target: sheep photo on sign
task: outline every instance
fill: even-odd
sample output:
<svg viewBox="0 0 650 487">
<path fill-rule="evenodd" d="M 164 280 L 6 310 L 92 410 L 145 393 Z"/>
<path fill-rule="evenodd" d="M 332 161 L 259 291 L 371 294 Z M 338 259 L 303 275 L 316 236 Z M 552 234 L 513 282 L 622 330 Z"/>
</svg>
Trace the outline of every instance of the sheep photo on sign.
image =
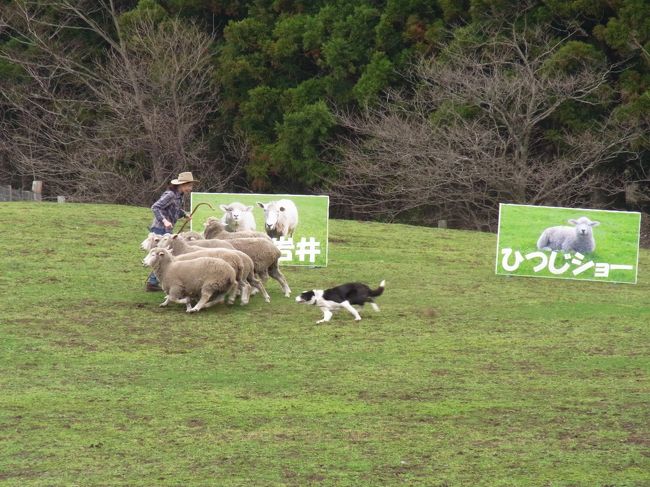
<svg viewBox="0 0 650 487">
<path fill-rule="evenodd" d="M 234 238 L 267 238 L 281 251 L 279 262 L 281 266 L 326 267 L 328 257 L 329 196 L 249 194 L 237 193 L 211 193 L 191 192 L 191 206 L 197 210 L 191 221 L 192 233 L 197 232 L 203 237 L 228 241 Z M 197 206 L 201 203 L 208 203 L 214 210 L 207 205 Z"/>
<path fill-rule="evenodd" d="M 641 213 L 599 210 L 503 204 L 500 207 L 495 272 L 499 275 L 571 279 L 635 284 L 637 280 Z"/>
</svg>

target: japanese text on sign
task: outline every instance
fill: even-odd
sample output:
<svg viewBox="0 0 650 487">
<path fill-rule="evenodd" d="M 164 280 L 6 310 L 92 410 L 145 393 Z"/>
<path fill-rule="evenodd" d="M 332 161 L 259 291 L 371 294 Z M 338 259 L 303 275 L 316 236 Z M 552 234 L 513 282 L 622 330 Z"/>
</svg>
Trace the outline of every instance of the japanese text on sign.
<svg viewBox="0 0 650 487">
<path fill-rule="evenodd" d="M 501 265 L 506 272 L 515 272 L 524 261 L 535 261 L 536 265 L 532 268 L 536 274 L 546 268 L 551 274 L 558 275 L 562 275 L 570 271 L 573 276 L 577 276 L 593 269 L 593 277 L 608 278 L 610 271 L 620 270 L 629 271 L 634 270 L 634 266 L 629 265 L 602 263 L 596 263 L 590 260 L 584 263 L 585 256 L 577 251 L 573 256 L 568 253 L 561 254 L 556 251 L 552 251 L 549 255 L 541 251 L 535 251 L 524 255 L 519 250 L 515 251 L 511 248 L 501 248 L 502 258 Z"/>
<path fill-rule="evenodd" d="M 316 256 L 321 254 L 320 246 L 321 246 L 320 242 L 316 241 L 314 237 L 303 237 L 295 244 L 293 237 L 283 237 L 272 239 L 276 246 L 281 252 L 281 256 L 278 262 L 292 262 L 294 259 L 294 253 L 299 262 L 305 262 L 308 258 L 308 262 L 314 263 L 316 259 Z"/>
</svg>

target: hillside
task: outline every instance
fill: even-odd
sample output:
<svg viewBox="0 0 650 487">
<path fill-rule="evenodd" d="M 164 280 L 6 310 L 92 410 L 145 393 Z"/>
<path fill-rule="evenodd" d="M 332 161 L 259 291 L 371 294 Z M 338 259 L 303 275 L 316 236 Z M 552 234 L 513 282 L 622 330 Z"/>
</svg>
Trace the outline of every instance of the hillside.
<svg viewBox="0 0 650 487">
<path fill-rule="evenodd" d="M 220 306 L 189 316 L 180 305 L 158 308 L 163 296 L 142 290 L 148 270 L 142 267 L 139 246 L 151 217 L 148 208 L 107 205 L 4 203 L 0 206 L 1 295 L 0 320 L 0 483 L 9 486 L 79 485 L 265 485 L 473 485 L 632 486 L 648 484 L 650 471 L 648 410 L 650 251 L 642 249 L 638 285 L 625 285 L 494 276 L 495 234 L 331 220 L 329 266 L 321 269 L 282 268 L 294 293 L 358 279 L 373 286 L 386 278 L 386 293 L 378 299 L 380 314 L 365 308 L 359 324 L 341 312 L 329 324 L 315 325 L 321 312 L 283 297 L 276 282 L 268 282 L 271 304 L 254 298 L 249 306 Z"/>
</svg>

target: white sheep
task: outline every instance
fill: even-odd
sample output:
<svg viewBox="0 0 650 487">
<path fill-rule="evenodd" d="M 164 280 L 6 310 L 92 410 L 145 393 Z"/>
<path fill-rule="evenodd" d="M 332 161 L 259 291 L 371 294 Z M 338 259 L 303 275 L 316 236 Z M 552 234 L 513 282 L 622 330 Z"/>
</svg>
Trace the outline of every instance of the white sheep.
<svg viewBox="0 0 650 487">
<path fill-rule="evenodd" d="M 202 233 L 195 231 L 187 231 L 178 234 L 181 238 L 187 241 L 191 241 L 200 240 L 204 239 L 204 235 Z"/>
<path fill-rule="evenodd" d="M 546 228 L 542 233 L 537 242 L 537 249 L 549 251 L 549 250 L 569 252 L 589 253 L 594 251 L 596 246 L 592 228 L 601 224 L 597 221 L 592 221 L 586 217 L 581 217 L 567 221 L 575 227 L 563 226 L 557 226 Z"/>
<path fill-rule="evenodd" d="M 163 246 L 169 250 L 177 259 L 186 260 L 198 257 L 214 257 L 221 258 L 230 264 L 235 270 L 239 288 L 241 295 L 241 303 L 246 304 L 249 298 L 251 286 L 262 294 L 266 302 L 270 302 L 270 298 L 263 284 L 255 275 L 255 268 L 254 263 L 250 257 L 246 253 L 230 248 L 205 248 L 192 245 L 195 242 L 188 242 L 176 236 L 172 237 L 163 241 Z M 234 302 L 235 296 L 230 296 L 232 302 Z"/>
<path fill-rule="evenodd" d="M 163 237 L 171 234 L 160 235 L 152 232 L 141 242 L 140 247 L 141 249 L 147 252 L 153 248 L 157 247 L 159 243 Z"/>
<path fill-rule="evenodd" d="M 281 272 L 279 268 L 279 259 L 282 255 L 281 252 L 269 238 L 243 238 L 239 239 L 227 240 L 234 248 L 243 252 L 251 258 L 254 264 L 255 272 L 263 282 L 269 276 L 279 282 L 286 297 L 290 296 L 291 291 L 285 277 Z"/>
<path fill-rule="evenodd" d="M 284 236 L 292 236 L 298 224 L 298 211 L 295 205 L 291 200 L 285 199 L 274 201 L 265 204 L 260 202 L 256 203 L 264 210 L 265 218 L 265 232 L 272 238 L 278 238 Z"/>
<path fill-rule="evenodd" d="M 180 234 L 176 234 L 172 235 L 168 234 L 158 242 L 158 247 L 167 247 L 170 245 L 168 243 L 171 239 L 183 241 L 195 247 L 210 248 L 222 248 L 233 249 L 233 246 L 228 242 L 223 240 L 215 239 L 205 240 L 207 239 L 195 240 L 191 240 L 187 241 L 182 238 Z"/>
<path fill-rule="evenodd" d="M 187 313 L 196 312 L 223 301 L 225 296 L 236 292 L 237 281 L 234 269 L 221 258 L 201 257 L 186 261 L 176 261 L 167 249 L 157 248 L 151 250 L 142 263 L 151 266 L 166 295 L 160 306 L 167 306 L 170 301 L 185 304 Z M 200 298 L 195 306 L 191 306 L 191 298 Z"/>
<path fill-rule="evenodd" d="M 220 205 L 220 208 L 225 212 L 221 220 L 225 225 L 228 232 L 235 232 L 251 230 L 256 230 L 256 223 L 252 211 L 254 206 L 247 206 L 238 202 L 234 202 L 227 205 Z"/>
<path fill-rule="evenodd" d="M 216 218 L 214 217 L 209 217 L 204 224 L 204 228 L 203 235 L 205 239 L 219 239 L 226 240 L 236 238 L 269 238 L 266 233 L 252 230 L 247 230 L 232 232 L 227 231 L 225 224 Z"/>
</svg>

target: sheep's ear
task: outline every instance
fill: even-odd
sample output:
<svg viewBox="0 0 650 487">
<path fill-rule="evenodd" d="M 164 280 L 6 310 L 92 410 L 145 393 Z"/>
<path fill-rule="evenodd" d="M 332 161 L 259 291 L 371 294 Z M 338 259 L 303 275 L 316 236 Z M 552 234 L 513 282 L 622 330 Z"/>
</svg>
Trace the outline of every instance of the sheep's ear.
<svg viewBox="0 0 650 487">
<path fill-rule="evenodd" d="M 230 209 L 227 205 L 221 204 L 220 207 L 222 210 L 227 212 L 231 210 Z"/>
<path fill-rule="evenodd" d="M 246 206 L 245 209 L 245 211 L 250 211 L 248 212 L 252 211 L 253 207 L 254 206 Z"/>
<path fill-rule="evenodd" d="M 592 221 L 588 224 L 591 226 L 597 226 L 601 223 L 598 221 Z"/>
<path fill-rule="evenodd" d="M 265 204 L 261 203 L 262 202 L 257 202 L 258 206 L 262 208 L 262 209 L 266 209 Z"/>
<path fill-rule="evenodd" d="M 579 223 L 574 219 L 569 219 L 568 222 L 569 223 L 573 225 L 577 225 Z"/>
<path fill-rule="evenodd" d="M 171 239 L 177 239 L 179 238 L 179 234 L 175 234 L 171 236 Z"/>
<path fill-rule="evenodd" d="M 166 253 L 162 250 L 158 252 L 159 257 L 160 256 L 162 256 Z"/>
</svg>

